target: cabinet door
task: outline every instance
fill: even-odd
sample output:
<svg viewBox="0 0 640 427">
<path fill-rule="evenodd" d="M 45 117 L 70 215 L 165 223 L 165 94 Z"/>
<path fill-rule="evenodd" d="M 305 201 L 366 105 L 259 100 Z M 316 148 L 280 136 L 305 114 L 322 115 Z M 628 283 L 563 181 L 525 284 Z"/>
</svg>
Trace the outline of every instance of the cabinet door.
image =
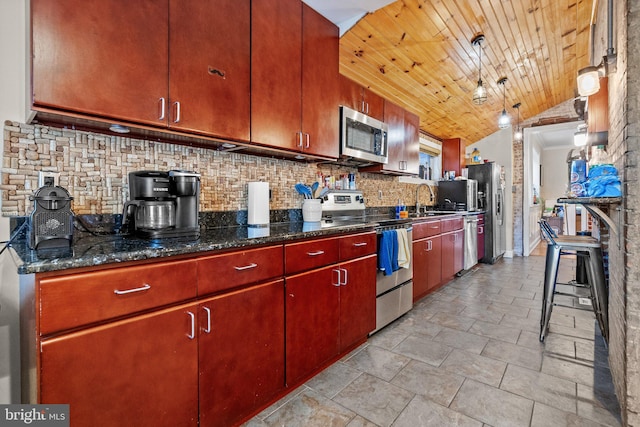
<svg viewBox="0 0 640 427">
<path fill-rule="evenodd" d="M 195 319 L 198 305 L 192 304 L 147 314 L 43 341 L 41 346 L 39 403 L 70 403 L 70 417 L 73 421 L 73 425 L 84 426 L 96 425 L 97 416 L 102 426 L 128 426 L 135 420 L 136 425 L 161 426 L 198 425 L 198 349 Z"/>
<path fill-rule="evenodd" d="M 428 273 L 431 267 L 429 264 L 429 244 L 427 238 L 413 242 L 413 299 L 414 303 L 427 294 L 429 287 L 429 282 Z M 438 266 L 438 270 L 440 270 L 440 266 Z"/>
<path fill-rule="evenodd" d="M 460 176 L 462 167 L 464 167 L 465 161 L 465 146 L 460 138 L 454 138 L 452 139 L 445 139 L 442 143 L 442 151 L 443 171 L 455 171 L 456 176 Z"/>
<path fill-rule="evenodd" d="M 234 425 L 253 411 L 265 404 L 284 388 L 285 374 L 284 347 L 284 280 L 279 280 L 223 295 L 204 301 L 200 306 L 200 338 L 199 342 L 200 380 L 200 426 Z"/>
<path fill-rule="evenodd" d="M 364 103 L 363 90 L 362 86 L 350 79 L 342 75 L 339 75 L 340 93 L 340 104 L 357 111 L 364 112 Z"/>
<path fill-rule="evenodd" d="M 404 173 L 412 175 L 418 175 L 419 171 L 419 154 L 420 150 L 419 133 L 420 121 L 419 116 L 408 111 L 404 111 L 404 159 L 406 163 Z"/>
<path fill-rule="evenodd" d="M 381 121 L 385 120 L 384 119 L 384 111 L 385 99 L 373 92 L 366 88 L 364 88 L 363 94 L 364 100 L 364 104 L 366 109 L 364 112 L 368 115 Z"/>
<path fill-rule="evenodd" d="M 388 127 L 388 163 L 383 165 L 381 169 L 393 172 L 404 172 L 404 143 L 405 139 L 404 130 L 404 110 L 400 107 L 386 100 L 384 106 L 384 121 Z"/>
<path fill-rule="evenodd" d="M 293 150 L 301 150 L 302 139 L 300 134 L 301 126 L 301 87 L 302 63 L 301 59 L 302 39 L 302 3 L 298 0 L 280 0 L 276 2 L 269 0 L 253 0 L 252 5 L 251 84 L 251 141 L 269 146 Z"/>
<path fill-rule="evenodd" d="M 166 123 L 161 110 L 162 98 L 166 101 L 168 82 L 168 0 L 141 0 L 133 2 L 124 0 L 89 2 L 78 0 L 31 0 L 32 52 L 32 100 L 34 107 L 46 107 L 110 118 L 156 125 Z"/>
<path fill-rule="evenodd" d="M 302 9 L 303 30 L 302 39 L 302 111 L 303 151 L 309 154 L 333 158 L 337 158 L 339 154 L 339 83 L 338 79 L 339 49 L 339 30 L 334 24 L 304 3 Z"/>
<path fill-rule="evenodd" d="M 456 272 L 455 270 L 456 266 L 455 255 L 455 233 L 448 233 L 441 236 L 442 241 L 441 262 L 442 281 L 445 283 L 451 280 L 454 276 Z"/>
<path fill-rule="evenodd" d="M 429 248 L 427 252 L 428 256 L 427 262 L 428 266 L 427 273 L 428 291 L 432 290 L 438 287 L 442 282 L 441 264 L 442 260 L 442 249 L 441 236 L 436 236 L 428 239 L 429 245 L 428 243 Z"/>
<path fill-rule="evenodd" d="M 339 266 L 342 270 L 340 277 L 342 284 L 340 288 L 340 351 L 343 351 L 367 337 L 369 333 L 375 329 L 376 325 L 376 285 L 377 255 L 372 255 L 367 257 L 344 263 Z"/>
<path fill-rule="evenodd" d="M 197 0 L 172 0 L 170 12 L 170 35 L 169 102 L 168 106 L 169 124 L 172 128 L 235 140 L 249 141 L 250 115 L 250 0 L 218 0 L 214 2 L 204 2 Z"/>
<path fill-rule="evenodd" d="M 286 278 L 285 304 L 286 308 L 286 384 L 294 384 L 309 375 L 321 365 L 339 353 L 339 301 L 340 287 L 338 283 L 337 266 L 330 266 L 324 268 Z"/>
<path fill-rule="evenodd" d="M 478 261 L 484 258 L 485 252 L 485 234 L 484 215 L 480 215 L 478 216 L 483 219 L 478 223 L 478 228 L 477 235 L 478 239 L 477 244 L 477 253 Z"/>
<path fill-rule="evenodd" d="M 464 269 L 464 230 L 459 230 L 454 233 L 454 274 Z"/>
</svg>

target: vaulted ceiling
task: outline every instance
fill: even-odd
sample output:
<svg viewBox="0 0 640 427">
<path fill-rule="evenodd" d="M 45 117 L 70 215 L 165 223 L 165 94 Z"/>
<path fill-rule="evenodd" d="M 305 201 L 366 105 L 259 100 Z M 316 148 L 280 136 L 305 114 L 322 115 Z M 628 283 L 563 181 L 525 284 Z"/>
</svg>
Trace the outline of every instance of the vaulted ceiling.
<svg viewBox="0 0 640 427">
<path fill-rule="evenodd" d="M 465 143 L 470 144 L 498 131 L 497 121 L 503 107 L 503 87 L 496 83 L 501 77 L 505 77 L 506 109 L 515 125 L 517 112 L 512 106 L 520 101 L 520 120 L 532 117 L 576 96 L 576 76 L 578 70 L 590 64 L 589 50 L 592 9 L 596 0 L 398 0 L 365 16 L 341 36 L 340 44 L 340 72 L 376 93 L 418 114 L 421 119 L 421 129 L 439 138 L 462 138 Z M 488 91 L 488 100 L 482 105 L 473 104 L 472 97 L 478 78 L 479 49 L 470 42 L 480 32 L 486 36 L 482 46 L 482 79 Z"/>
</svg>

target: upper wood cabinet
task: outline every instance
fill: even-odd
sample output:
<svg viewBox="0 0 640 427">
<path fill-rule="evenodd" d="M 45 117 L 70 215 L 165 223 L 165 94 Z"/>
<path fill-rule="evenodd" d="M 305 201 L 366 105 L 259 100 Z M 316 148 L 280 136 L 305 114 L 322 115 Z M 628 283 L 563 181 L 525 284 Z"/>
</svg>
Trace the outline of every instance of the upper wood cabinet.
<svg viewBox="0 0 640 427">
<path fill-rule="evenodd" d="M 340 75 L 340 103 L 364 114 L 382 121 L 384 118 L 384 98 L 376 94 L 345 76 Z"/>
<path fill-rule="evenodd" d="M 283 0 L 276 2 L 265 0 L 252 0 L 252 38 L 251 61 L 252 66 L 251 109 L 251 141 L 260 144 L 330 158 L 337 158 L 339 154 L 338 69 L 338 51 L 339 33 L 337 27 L 299 0 Z"/>
<path fill-rule="evenodd" d="M 465 153 L 466 147 L 460 138 L 453 138 L 451 139 L 444 139 L 442 142 L 442 159 L 443 163 L 442 167 L 442 171 L 455 171 L 456 176 L 461 176 L 461 168 L 465 167 Z"/>
<path fill-rule="evenodd" d="M 372 172 L 380 172 L 401 175 L 417 175 L 419 172 L 419 120 L 418 116 L 407 111 L 401 107 L 389 101 L 384 101 L 384 122 L 388 127 L 388 162 L 385 164 L 380 164 L 364 168 L 361 170 Z"/>
<path fill-rule="evenodd" d="M 168 124 L 172 128 L 242 141 L 250 141 L 250 85 L 251 81 L 250 62 L 250 0 L 217 0 L 213 2 L 204 2 L 200 0 L 172 0 L 170 4 L 169 49 L 170 68 L 169 73 L 169 87 Z"/>
<path fill-rule="evenodd" d="M 249 141 L 250 101 L 250 0 L 221 0 L 213 4 L 191 0 L 144 0 L 133 2 L 114 0 L 87 3 L 79 0 L 32 0 L 31 5 L 32 33 L 32 100 L 34 111 L 51 109 L 72 114 L 88 115 L 101 120 L 115 119 L 119 121 L 164 127 L 233 140 Z"/>
<path fill-rule="evenodd" d="M 168 34 L 169 0 L 113 1 L 87 2 L 80 0 L 31 0 L 32 56 L 32 102 L 35 107 L 48 107 L 99 116 L 116 118 L 155 125 L 159 123 L 160 109 L 160 98 L 168 96 Z"/>
</svg>

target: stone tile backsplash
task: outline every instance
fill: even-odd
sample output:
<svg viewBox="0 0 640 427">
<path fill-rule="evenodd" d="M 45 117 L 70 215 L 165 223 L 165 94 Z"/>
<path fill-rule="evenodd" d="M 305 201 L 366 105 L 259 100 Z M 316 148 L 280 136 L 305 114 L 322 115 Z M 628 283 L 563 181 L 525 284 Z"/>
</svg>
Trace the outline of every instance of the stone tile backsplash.
<svg viewBox="0 0 640 427">
<path fill-rule="evenodd" d="M 319 172 L 333 177 L 355 172 L 358 189 L 363 191 L 368 207 L 394 206 L 400 198 L 409 206 L 415 205 L 415 184 L 400 183 L 397 177 L 359 172 L 355 169 L 328 163 L 307 163 L 150 141 L 119 136 L 6 121 L 4 125 L 4 151 L 0 187 L 2 216 L 26 215 L 33 209 L 29 197 L 38 187 L 38 171 L 60 172 L 59 184 L 68 190 L 73 198 L 73 209 L 76 214 L 116 214 L 122 212 L 123 204 L 128 198 L 127 173 L 138 170 L 163 170 L 178 169 L 198 171 L 201 175 L 201 211 L 235 211 L 247 209 L 247 183 L 251 181 L 269 181 L 272 194 L 270 210 L 299 209 L 303 198 L 293 189 L 296 182 L 312 183 Z M 421 203 L 429 204 L 428 191 L 421 191 Z"/>
</svg>

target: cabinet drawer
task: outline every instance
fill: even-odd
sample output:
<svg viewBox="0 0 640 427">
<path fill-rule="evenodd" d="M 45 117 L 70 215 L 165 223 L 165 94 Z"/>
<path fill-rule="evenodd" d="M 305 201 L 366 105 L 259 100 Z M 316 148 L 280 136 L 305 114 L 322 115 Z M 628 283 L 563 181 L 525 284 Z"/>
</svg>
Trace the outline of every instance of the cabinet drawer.
<svg viewBox="0 0 640 427">
<path fill-rule="evenodd" d="M 283 247 L 279 245 L 212 256 L 199 259 L 197 268 L 198 274 L 198 294 L 203 295 L 252 283 L 263 281 L 271 278 L 283 276 Z"/>
<path fill-rule="evenodd" d="M 340 238 L 336 237 L 333 238 L 319 239 L 298 243 L 294 243 L 285 245 L 285 274 L 291 274 L 335 263 L 338 261 L 339 245 L 338 243 Z"/>
<path fill-rule="evenodd" d="M 413 224 L 413 239 L 414 241 L 425 237 L 429 237 L 441 234 L 441 220 L 433 220 L 429 221 L 418 222 Z"/>
<path fill-rule="evenodd" d="M 352 259 L 371 254 L 376 253 L 377 240 L 375 232 L 368 232 L 359 234 L 351 235 L 344 237 L 339 240 L 339 257 L 340 261 Z"/>
<path fill-rule="evenodd" d="M 441 229 L 442 233 L 450 232 L 453 231 L 463 229 L 463 218 L 461 217 L 457 217 L 453 218 L 443 219 L 441 221 Z"/>
<path fill-rule="evenodd" d="M 177 302 L 195 297 L 197 284 L 195 261 L 165 262 L 141 266 L 125 267 L 101 271 L 76 274 L 39 280 L 40 304 L 40 334 L 43 335 L 137 312 Z"/>
</svg>

